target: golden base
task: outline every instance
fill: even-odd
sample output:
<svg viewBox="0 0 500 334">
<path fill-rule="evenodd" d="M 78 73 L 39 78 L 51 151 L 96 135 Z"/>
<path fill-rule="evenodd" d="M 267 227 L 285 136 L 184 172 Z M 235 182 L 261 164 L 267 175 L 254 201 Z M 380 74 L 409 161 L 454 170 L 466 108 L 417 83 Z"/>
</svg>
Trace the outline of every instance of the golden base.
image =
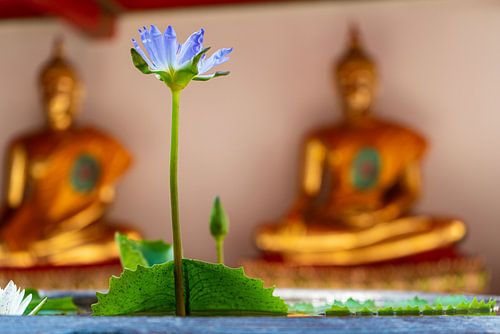
<svg viewBox="0 0 500 334">
<path fill-rule="evenodd" d="M 465 293 L 486 293 L 488 288 L 489 275 L 480 258 L 474 257 L 461 257 L 457 258 L 436 260 L 414 263 L 384 264 L 348 267 L 322 266 L 299 266 L 278 262 L 273 262 L 262 260 L 247 260 L 243 262 L 244 269 L 249 276 L 263 279 L 266 286 L 276 286 L 282 288 L 321 288 L 344 289 L 410 290 L 436 292 Z"/>
<path fill-rule="evenodd" d="M 114 261 L 105 263 L 91 265 L 73 266 L 54 266 L 23 268 L 16 268 L 8 267 L 0 268 L 0 286 L 5 286 L 11 279 L 19 286 L 26 288 L 31 288 L 51 290 L 102 290 L 108 288 L 109 280 L 112 275 L 118 275 L 123 271 L 119 262 Z"/>
<path fill-rule="evenodd" d="M 257 231 L 256 244 L 261 251 L 267 254 L 279 254 L 286 262 L 298 265 L 327 265 L 342 266 L 363 265 L 411 256 L 453 245 L 465 236 L 466 230 L 464 223 L 455 219 L 439 218 L 427 216 L 411 216 L 365 228 L 349 228 L 332 225 L 320 224 L 295 225 L 291 224 L 275 224 L 265 225 Z"/>
</svg>

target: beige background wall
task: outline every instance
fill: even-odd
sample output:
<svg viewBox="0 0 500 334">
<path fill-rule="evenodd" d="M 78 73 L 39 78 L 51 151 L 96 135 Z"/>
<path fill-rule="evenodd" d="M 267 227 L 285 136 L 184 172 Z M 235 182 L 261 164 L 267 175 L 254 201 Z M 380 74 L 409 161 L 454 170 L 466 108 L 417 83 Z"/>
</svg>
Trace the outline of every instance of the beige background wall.
<svg viewBox="0 0 500 334">
<path fill-rule="evenodd" d="M 482 254 L 496 273 L 495 290 L 500 293 L 500 263 L 498 259 L 500 180 L 500 2 L 493 0 L 301 2 L 300 2 L 291 4 L 202 8 L 125 15 L 119 20 L 116 38 L 103 41 L 89 40 L 67 26 L 54 21 L 9 21 L 0 23 L 1 54 L 0 59 L 0 155 L 9 137 L 41 124 L 42 118 L 35 83 L 38 68 L 48 55 L 53 36 L 63 31 L 66 37 L 70 56 L 82 75 L 88 90 L 80 122 L 96 124 L 117 136 L 135 154 L 136 164 L 119 185 L 119 195 L 110 215 L 117 220 L 126 221 L 142 230 L 146 237 L 170 239 L 167 167 L 167 144 L 169 124 L 169 93 L 156 79 L 139 74 L 129 60 L 130 39 L 141 25 L 155 23 L 163 27 L 172 23 L 183 38 L 199 27 L 207 28 L 206 41 L 215 48 L 233 46 L 235 50 L 231 61 L 222 67 L 232 71 L 232 76 L 207 83 L 193 83 L 183 95 L 181 123 L 180 168 L 180 198 L 186 256 L 212 260 L 216 257 L 208 231 L 207 220 L 213 196 L 220 194 L 232 221 L 226 252 L 228 260 L 235 265 L 242 257 L 256 254 L 250 239 L 256 224 L 278 217 L 289 205 L 296 191 L 300 139 L 307 130 L 339 118 L 338 101 L 331 84 L 331 63 L 344 47 L 347 24 L 352 21 L 360 23 L 368 48 L 380 64 L 382 87 L 376 108 L 378 114 L 409 124 L 427 136 L 433 145 L 424 163 L 425 194 L 418 207 L 418 211 L 456 215 L 467 221 L 471 233 L 463 246 L 468 252 Z"/>
</svg>

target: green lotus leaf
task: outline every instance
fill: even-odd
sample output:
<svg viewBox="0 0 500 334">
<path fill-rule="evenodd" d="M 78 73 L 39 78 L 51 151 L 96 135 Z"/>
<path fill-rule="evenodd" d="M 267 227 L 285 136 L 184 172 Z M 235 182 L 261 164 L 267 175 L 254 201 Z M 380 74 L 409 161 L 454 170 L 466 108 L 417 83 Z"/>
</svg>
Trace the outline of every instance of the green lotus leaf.
<svg viewBox="0 0 500 334">
<path fill-rule="evenodd" d="M 329 316 L 349 316 L 353 314 L 347 306 L 345 306 L 333 305 L 333 306 L 326 310 L 326 315 Z"/>
<path fill-rule="evenodd" d="M 450 305 L 448 305 L 445 310 L 447 316 L 448 315 L 452 315 L 456 314 L 456 308 L 454 306 Z"/>
<path fill-rule="evenodd" d="M 173 250 L 171 245 L 159 240 L 155 241 L 143 240 L 138 241 L 130 239 L 125 235 L 117 233 L 115 239 L 120 251 L 120 258 L 123 268 L 135 270 L 138 265 L 149 267 L 155 264 L 160 264 L 173 260 Z"/>
<path fill-rule="evenodd" d="M 39 292 L 35 289 L 26 289 L 25 295 L 32 294 L 32 299 L 25 311 L 24 314 L 29 314 L 33 312 L 37 306 L 42 306 L 36 312 L 37 315 L 67 315 L 76 314 L 78 311 L 78 307 L 74 303 L 72 297 L 49 298 L 40 296 Z M 47 300 L 42 304 L 41 304 L 44 299 Z"/>
<path fill-rule="evenodd" d="M 381 316 L 393 316 L 394 314 L 394 310 L 393 308 L 389 306 L 390 307 L 383 307 L 379 309 L 378 310 L 378 315 Z"/>
<path fill-rule="evenodd" d="M 293 304 L 288 304 L 288 311 L 289 313 L 302 314 L 312 315 L 316 314 L 316 310 L 312 303 L 295 303 Z"/>
<path fill-rule="evenodd" d="M 289 314 L 298 314 L 314 316 L 325 314 L 326 310 L 330 308 L 331 306 L 327 304 L 315 305 L 311 303 L 305 302 L 301 302 L 299 303 L 294 303 L 288 304 L 288 310 Z"/>
<path fill-rule="evenodd" d="M 419 306 L 413 306 L 409 305 L 403 308 L 403 315 L 420 315 L 420 310 Z"/>
<path fill-rule="evenodd" d="M 442 309 L 438 310 L 438 309 L 429 305 L 425 305 L 423 309 L 422 310 L 422 314 L 425 315 L 442 315 Z"/>
<path fill-rule="evenodd" d="M 283 300 L 278 297 L 273 296 L 273 288 L 264 288 L 262 281 L 245 276 L 242 268 L 234 269 L 221 264 L 213 264 L 195 260 L 183 259 L 187 314 L 194 315 L 287 315 L 287 307 Z M 139 265 L 136 270 L 125 269 L 120 277 L 114 277 L 110 279 L 109 290 L 108 294 L 96 293 L 98 302 L 91 307 L 94 315 L 163 314 L 175 314 L 175 303 L 173 262 L 169 262 L 146 267 Z"/>
<path fill-rule="evenodd" d="M 344 303 L 336 300 L 326 312 L 326 316 L 364 315 L 371 315 L 388 316 L 393 315 L 400 316 L 423 315 L 466 315 L 492 315 L 496 304 L 496 300 L 491 299 L 487 301 L 475 299 L 470 300 L 464 296 L 446 296 L 437 298 L 431 303 L 418 297 L 406 300 L 392 301 L 386 301 L 382 307 L 375 305 L 374 300 L 369 300 L 362 302 L 350 298 Z"/>
<path fill-rule="evenodd" d="M 435 305 L 440 304 L 446 307 L 450 305 L 455 306 L 462 303 L 469 303 L 469 301 L 465 296 L 461 295 L 453 295 L 449 296 L 437 297 L 432 304 Z"/>
</svg>

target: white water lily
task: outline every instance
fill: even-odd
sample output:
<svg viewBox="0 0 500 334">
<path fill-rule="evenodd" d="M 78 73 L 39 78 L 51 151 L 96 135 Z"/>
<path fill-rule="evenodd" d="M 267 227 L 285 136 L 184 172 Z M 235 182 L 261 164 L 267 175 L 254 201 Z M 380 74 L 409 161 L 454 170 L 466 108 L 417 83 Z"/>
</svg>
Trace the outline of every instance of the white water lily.
<svg viewBox="0 0 500 334">
<path fill-rule="evenodd" d="M 23 315 L 26 309 L 30 303 L 32 299 L 32 295 L 30 294 L 25 297 L 25 290 L 18 288 L 14 282 L 10 281 L 4 289 L 0 288 L 0 315 Z"/>
</svg>

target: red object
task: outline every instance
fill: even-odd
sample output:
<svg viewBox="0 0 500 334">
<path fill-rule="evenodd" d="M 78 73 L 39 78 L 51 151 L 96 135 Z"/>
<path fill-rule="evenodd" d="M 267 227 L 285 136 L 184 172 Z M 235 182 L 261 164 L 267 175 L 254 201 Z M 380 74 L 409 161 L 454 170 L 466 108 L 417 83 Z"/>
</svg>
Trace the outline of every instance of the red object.
<svg viewBox="0 0 500 334">
<path fill-rule="evenodd" d="M 48 17 L 57 17 L 68 22 L 86 34 L 95 37 L 112 37 L 114 30 L 116 17 L 121 13 L 131 11 L 150 10 L 177 7 L 184 7 L 242 3 L 265 2 L 269 2 L 269 0 L 0 0 L 0 19 Z M 274 2 L 282 1 L 284 0 L 274 0 Z"/>
<path fill-rule="evenodd" d="M 23 0 L 30 3 L 33 4 L 32 5 L 48 14 L 56 16 L 61 18 L 76 26 L 90 35 L 102 37 L 109 37 L 113 35 L 114 27 L 115 15 L 111 12 L 94 1 L 68 0 Z"/>
</svg>

